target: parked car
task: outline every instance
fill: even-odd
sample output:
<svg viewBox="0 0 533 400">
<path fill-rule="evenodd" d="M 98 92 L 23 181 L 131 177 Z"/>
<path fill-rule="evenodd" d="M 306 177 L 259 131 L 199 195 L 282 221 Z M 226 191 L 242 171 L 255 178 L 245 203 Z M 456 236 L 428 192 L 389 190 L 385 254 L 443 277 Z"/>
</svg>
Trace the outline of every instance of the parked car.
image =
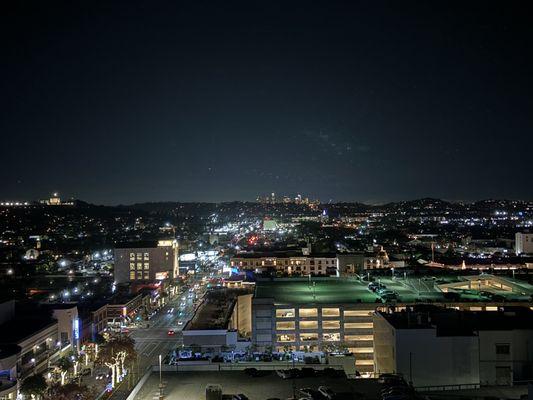
<svg viewBox="0 0 533 400">
<path fill-rule="evenodd" d="M 329 400 L 333 399 L 335 395 L 335 394 L 332 389 L 326 386 L 320 386 L 319 385 L 318 390 L 322 395 L 323 396 Z"/>
<path fill-rule="evenodd" d="M 242 394 L 236 394 L 232 396 L 232 400 L 249 400 L 249 399 L 246 395 Z"/>
</svg>

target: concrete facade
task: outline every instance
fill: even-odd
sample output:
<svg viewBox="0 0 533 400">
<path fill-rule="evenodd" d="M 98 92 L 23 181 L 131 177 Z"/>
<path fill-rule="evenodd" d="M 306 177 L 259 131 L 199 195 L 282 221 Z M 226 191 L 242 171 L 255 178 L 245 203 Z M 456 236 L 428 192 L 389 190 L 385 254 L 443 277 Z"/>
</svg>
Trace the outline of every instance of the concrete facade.
<svg viewBox="0 0 533 400">
<path fill-rule="evenodd" d="M 115 248 L 114 253 L 114 277 L 117 284 L 137 282 L 149 282 L 175 279 L 179 274 L 179 247 L 177 241 L 173 240 L 160 240 L 159 242 L 151 244 L 140 244 L 139 247 L 123 247 Z"/>
</svg>

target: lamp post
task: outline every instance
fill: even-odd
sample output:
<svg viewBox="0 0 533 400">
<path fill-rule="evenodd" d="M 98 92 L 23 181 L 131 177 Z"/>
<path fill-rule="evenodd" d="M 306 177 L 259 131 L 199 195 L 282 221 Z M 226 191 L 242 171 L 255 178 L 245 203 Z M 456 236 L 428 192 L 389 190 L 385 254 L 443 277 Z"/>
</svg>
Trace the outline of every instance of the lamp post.
<svg viewBox="0 0 533 400">
<path fill-rule="evenodd" d="M 159 388 L 160 398 L 162 395 L 162 356 L 163 355 L 159 354 Z"/>
</svg>

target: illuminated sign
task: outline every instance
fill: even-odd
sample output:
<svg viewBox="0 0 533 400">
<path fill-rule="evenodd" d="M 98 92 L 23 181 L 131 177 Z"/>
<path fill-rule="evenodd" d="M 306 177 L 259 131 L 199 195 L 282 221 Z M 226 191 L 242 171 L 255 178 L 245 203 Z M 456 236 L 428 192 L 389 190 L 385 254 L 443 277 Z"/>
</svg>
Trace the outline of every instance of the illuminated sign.
<svg viewBox="0 0 533 400">
<path fill-rule="evenodd" d="M 156 280 L 161 280 L 168 279 L 168 275 L 169 275 L 167 271 L 165 272 L 160 272 L 156 273 Z"/>
<path fill-rule="evenodd" d="M 75 340 L 79 340 L 80 336 L 80 322 L 79 318 L 77 318 L 73 320 L 73 337 Z"/>
</svg>

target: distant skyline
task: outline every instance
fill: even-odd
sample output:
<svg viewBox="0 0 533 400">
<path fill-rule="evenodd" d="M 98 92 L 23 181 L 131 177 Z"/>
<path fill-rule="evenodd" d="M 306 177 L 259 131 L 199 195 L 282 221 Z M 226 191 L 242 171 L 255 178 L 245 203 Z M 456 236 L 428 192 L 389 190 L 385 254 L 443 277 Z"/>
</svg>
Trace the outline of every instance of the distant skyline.
<svg viewBox="0 0 533 400">
<path fill-rule="evenodd" d="M 378 203 L 429 197 L 463 201 L 497 198 L 533 200 L 531 180 L 531 150 L 533 146 L 533 27 L 523 2 L 378 1 L 277 2 L 79 1 L 58 0 L 52 3 L 32 0 L 1 4 L 0 29 L 2 36 L 0 145 L 0 199 L 39 199 L 54 191 L 96 204 L 114 205 L 150 201 L 219 201 L 250 200 L 272 192 L 327 200 Z"/>
</svg>

